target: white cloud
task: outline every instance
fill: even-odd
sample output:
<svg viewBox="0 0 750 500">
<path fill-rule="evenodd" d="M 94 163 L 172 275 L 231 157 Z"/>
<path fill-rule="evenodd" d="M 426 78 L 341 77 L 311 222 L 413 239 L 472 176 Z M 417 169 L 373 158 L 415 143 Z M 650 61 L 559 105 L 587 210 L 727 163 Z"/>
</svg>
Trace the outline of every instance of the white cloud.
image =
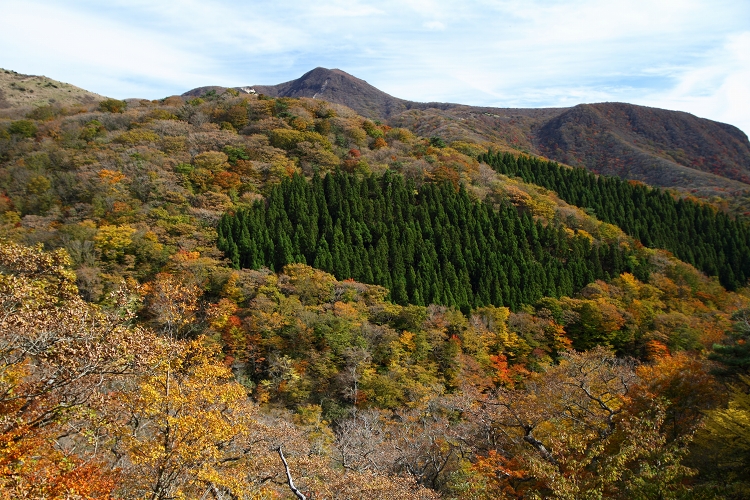
<svg viewBox="0 0 750 500">
<path fill-rule="evenodd" d="M 408 58 L 419 63 L 396 65 L 419 76 L 402 78 L 392 72 L 380 80 L 389 93 L 414 100 L 433 100 L 462 101 L 470 104 L 504 106 L 568 106 L 581 102 L 626 101 L 697 112 L 700 101 L 706 111 L 701 116 L 724 120 L 750 131 L 750 126 L 741 123 L 748 115 L 745 82 L 749 81 L 736 57 L 716 64 L 717 52 L 726 53 L 729 49 L 720 49 L 727 39 L 746 27 L 746 19 L 750 18 L 750 4 L 731 2 L 629 0 L 616 3 L 580 0 L 572 2 L 484 1 L 481 18 L 469 19 L 461 32 L 453 21 L 442 40 L 405 48 Z M 719 113 L 721 102 L 734 113 Z M 749 54 L 748 49 L 735 49 L 734 54 Z M 426 86 L 425 81 L 435 82 Z"/>
<path fill-rule="evenodd" d="M 446 26 L 441 22 L 439 21 L 431 21 L 427 22 L 424 22 L 423 25 L 426 29 L 431 30 L 441 31 L 445 29 Z"/>
<path fill-rule="evenodd" d="M 275 16 L 275 10 L 266 8 L 262 3 L 210 2 L 194 0 L 180 0 L 168 2 L 157 2 L 137 0 L 110 0 L 107 5 L 112 11 L 108 11 L 95 6 L 92 10 L 104 15 L 115 15 L 121 12 L 125 13 L 129 22 L 136 25 L 146 26 L 152 31 L 168 35 L 174 44 L 210 53 L 212 47 L 222 44 L 239 49 L 253 47 L 256 51 L 271 52 L 280 52 L 297 48 L 309 42 L 309 37 L 304 27 L 286 21 L 283 17 Z"/>
<path fill-rule="evenodd" d="M 53 78 L 66 80 L 79 86 L 84 86 L 107 82 L 122 82 L 123 87 L 132 86 L 131 82 L 141 80 L 156 82 L 161 81 L 173 84 L 178 82 L 196 80 L 203 68 L 210 68 L 214 63 L 203 55 L 191 53 L 174 46 L 168 37 L 122 24 L 86 13 L 75 12 L 45 3 L 17 2 L 12 0 L 4 5 L 4 13 L 0 20 L 0 45 L 3 54 L 2 65 L 25 72 L 43 73 Z"/>
<path fill-rule="evenodd" d="M 687 111 L 697 115 L 732 124 L 750 134 L 750 30 L 743 33 L 729 36 L 723 46 L 704 55 L 703 64 L 675 70 L 676 85 L 666 91 L 648 96 L 642 102 L 649 105 Z"/>
<path fill-rule="evenodd" d="M 348 19 L 360 17 L 366 17 L 386 14 L 383 10 L 367 4 L 359 2 L 344 0 L 338 0 L 326 3 L 316 3 L 310 4 L 310 13 L 314 16 L 322 19 L 329 20 L 332 18 L 337 19 Z"/>
</svg>

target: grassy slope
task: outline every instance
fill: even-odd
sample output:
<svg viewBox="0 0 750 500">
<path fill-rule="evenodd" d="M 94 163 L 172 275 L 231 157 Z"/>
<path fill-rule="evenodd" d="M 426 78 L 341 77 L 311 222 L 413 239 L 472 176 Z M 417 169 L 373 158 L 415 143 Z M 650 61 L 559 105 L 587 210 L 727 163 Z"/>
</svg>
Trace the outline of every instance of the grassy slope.
<svg viewBox="0 0 750 500">
<path fill-rule="evenodd" d="M 57 81 L 44 76 L 23 75 L 10 70 L 0 68 L 0 113 L 4 114 L 16 110 L 47 105 L 52 105 L 68 107 L 91 104 L 104 99 L 104 97 L 67 83 Z"/>
</svg>

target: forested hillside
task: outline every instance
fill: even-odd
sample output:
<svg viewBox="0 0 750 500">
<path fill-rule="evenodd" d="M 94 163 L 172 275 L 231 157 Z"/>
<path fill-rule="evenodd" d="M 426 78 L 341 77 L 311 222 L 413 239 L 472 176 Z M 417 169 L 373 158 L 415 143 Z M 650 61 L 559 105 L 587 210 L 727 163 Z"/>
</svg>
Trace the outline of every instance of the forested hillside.
<svg viewBox="0 0 750 500">
<path fill-rule="evenodd" d="M 596 176 L 583 169 L 566 168 L 554 163 L 537 159 L 490 152 L 480 158 L 502 174 L 518 176 L 524 180 L 553 190 L 565 201 L 587 210 L 602 220 L 618 226 L 648 247 L 664 248 L 673 252 L 678 258 L 695 266 L 709 275 L 719 275 L 722 285 L 732 290 L 747 283 L 750 272 L 750 227 L 746 219 L 734 219 L 706 204 L 675 197 L 664 191 L 637 182 L 627 182 L 615 177 Z"/>
<path fill-rule="evenodd" d="M 300 175 L 284 181 L 270 192 L 266 204 L 258 202 L 251 208 L 223 218 L 218 227 L 218 248 L 226 252 L 235 267 L 282 269 L 287 264 L 298 262 L 311 264 L 336 276 L 384 286 L 391 291 L 390 298 L 398 304 L 437 304 L 455 306 L 465 311 L 487 305 L 508 306 L 515 311 L 521 304 L 531 304 L 544 296 L 557 297 L 574 294 L 588 283 L 629 271 L 646 280 L 649 266 L 633 252 L 614 243 L 600 242 L 593 244 L 590 236 L 568 234 L 562 224 L 543 224 L 541 218 L 535 222 L 531 213 L 520 213 L 510 202 L 502 203 L 496 210 L 491 202 L 473 201 L 463 186 L 459 188 L 448 182 L 425 184 L 419 189 L 399 175 L 387 172 L 381 178 L 367 177 L 360 180 L 349 174 L 329 174 L 323 179 L 316 175 L 309 184 Z"/>
<path fill-rule="evenodd" d="M 694 199 L 588 173 L 525 155 L 496 154 L 501 146 L 423 136 L 359 116 L 349 108 L 314 99 L 276 98 L 212 90 L 199 97 L 14 106 L 0 112 L 0 498 L 348 498 L 746 498 L 750 490 L 747 422 L 750 361 L 747 222 Z"/>
<path fill-rule="evenodd" d="M 318 67 L 294 80 L 280 84 L 237 87 L 240 92 L 253 91 L 274 97 L 315 98 L 347 106 L 371 120 L 380 120 L 394 127 L 403 127 L 423 137 L 439 136 L 449 141 L 468 141 L 503 149 L 543 156 L 571 165 L 583 167 L 593 172 L 646 182 L 650 185 L 677 189 L 717 203 L 726 203 L 739 212 L 750 212 L 750 144 L 746 134 L 734 126 L 698 117 L 687 113 L 623 103 L 580 104 L 571 108 L 515 108 L 470 106 L 452 103 L 414 102 L 394 97 L 339 69 L 330 70 Z M 225 91 L 223 87 L 201 87 L 182 95 L 196 97 L 210 89 L 216 92 Z"/>
</svg>

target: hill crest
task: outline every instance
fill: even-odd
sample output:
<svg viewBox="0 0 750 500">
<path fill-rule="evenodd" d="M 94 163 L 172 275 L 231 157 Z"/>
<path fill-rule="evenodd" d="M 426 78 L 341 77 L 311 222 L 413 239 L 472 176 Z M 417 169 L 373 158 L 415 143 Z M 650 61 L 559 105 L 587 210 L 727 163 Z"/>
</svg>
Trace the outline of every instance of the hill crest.
<svg viewBox="0 0 750 500">
<path fill-rule="evenodd" d="M 14 71 L 0 68 L 0 110 L 13 108 L 36 107 L 48 105 L 67 106 L 87 105 L 105 99 L 105 97 L 67 83 L 62 82 L 43 76 L 27 75 L 18 73 Z"/>
</svg>

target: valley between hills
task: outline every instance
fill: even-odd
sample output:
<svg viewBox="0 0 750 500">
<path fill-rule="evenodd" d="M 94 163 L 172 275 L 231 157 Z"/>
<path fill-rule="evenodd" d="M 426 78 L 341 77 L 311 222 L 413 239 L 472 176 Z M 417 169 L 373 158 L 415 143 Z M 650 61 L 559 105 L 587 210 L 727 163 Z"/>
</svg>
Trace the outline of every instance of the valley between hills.
<svg viewBox="0 0 750 500">
<path fill-rule="evenodd" d="M 583 104 L 565 109 L 482 108 L 448 103 L 418 103 L 395 98 L 340 70 L 316 69 L 289 83 L 228 88 L 204 87 L 158 100 L 108 98 L 52 79 L 0 70 L 0 498 L 390 498 L 394 499 L 587 498 L 746 498 L 750 493 L 750 342 L 750 204 L 750 143 L 740 129 L 683 113 L 620 103 Z"/>
</svg>

